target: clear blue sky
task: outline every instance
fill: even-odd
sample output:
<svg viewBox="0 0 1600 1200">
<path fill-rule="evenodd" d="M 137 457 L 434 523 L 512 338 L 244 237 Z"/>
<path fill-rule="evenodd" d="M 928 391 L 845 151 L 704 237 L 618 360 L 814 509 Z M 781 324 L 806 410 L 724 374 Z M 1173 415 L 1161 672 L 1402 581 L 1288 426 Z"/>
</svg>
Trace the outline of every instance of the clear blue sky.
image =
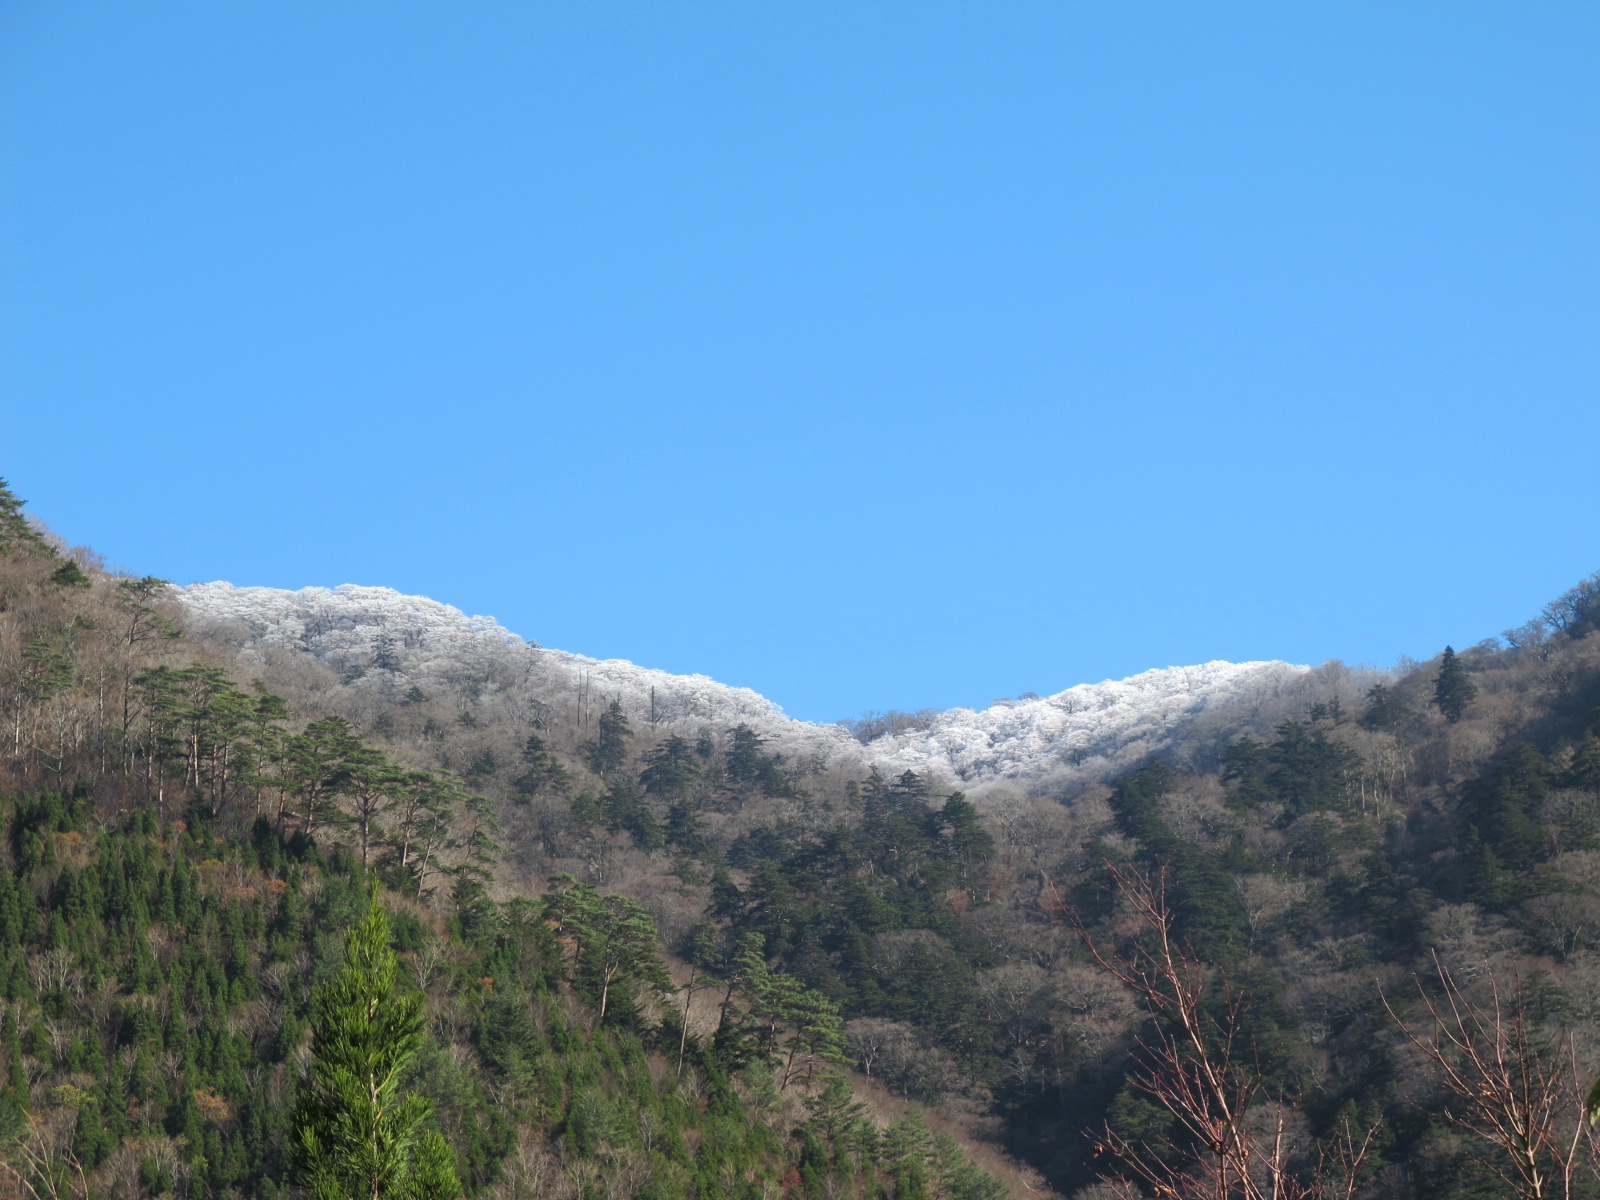
<svg viewBox="0 0 1600 1200">
<path fill-rule="evenodd" d="M 969 703 L 1211 658 L 1390 663 L 1498 633 L 1600 564 L 1600 6 L 1590 3 L 805 2 L 386 2 L 13 0 L 0 11 L 0 472 L 57 531 L 142 574 L 280 586 L 381 583 L 484 613 L 544 644 L 752 685 L 806 719 Z"/>
</svg>

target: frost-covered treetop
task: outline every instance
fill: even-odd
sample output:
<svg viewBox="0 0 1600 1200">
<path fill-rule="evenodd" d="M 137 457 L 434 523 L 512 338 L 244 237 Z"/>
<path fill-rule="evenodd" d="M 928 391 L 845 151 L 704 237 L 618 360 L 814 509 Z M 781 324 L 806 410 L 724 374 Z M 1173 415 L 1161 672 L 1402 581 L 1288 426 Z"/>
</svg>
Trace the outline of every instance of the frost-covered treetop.
<svg viewBox="0 0 1600 1200">
<path fill-rule="evenodd" d="M 1223 709 L 1254 708 L 1304 679 L 1308 668 L 1270 661 L 1239 663 L 1215 661 L 1200 665 L 1154 669 L 1125 679 L 1078 685 L 1048 697 L 999 702 L 981 711 L 959 708 L 938 715 L 926 729 L 888 735 L 870 743 L 877 761 L 887 770 L 926 769 L 920 764 L 938 764 L 972 785 L 1005 781 L 1035 786 L 1106 778 L 1185 737 L 1203 714 Z"/>
<path fill-rule="evenodd" d="M 213 582 L 180 588 L 179 597 L 205 632 L 231 642 L 243 649 L 278 647 L 300 650 L 341 672 L 350 686 L 456 687 L 455 681 L 485 673 L 498 681 L 531 675 L 584 688 L 603 703 L 618 697 L 633 717 L 640 696 L 648 710 L 650 690 L 655 688 L 658 720 L 699 718 L 708 721 L 792 722 L 776 705 L 750 689 L 727 686 L 702 675 L 681 675 L 640 667 L 625 660 L 600 660 L 540 647 L 511 632 L 490 617 L 465 615 L 460 609 L 423 597 L 405 595 L 389 588 L 345 584 L 334 588 L 310 587 L 295 591 Z"/>
<path fill-rule="evenodd" d="M 345 584 L 334 588 L 310 587 L 295 591 L 217 583 L 194 584 L 177 591 L 193 622 L 207 635 L 232 643 L 247 655 L 300 651 L 338 672 L 346 686 L 396 700 L 414 686 L 433 697 L 480 698 L 498 693 L 512 703 L 541 703 L 557 722 L 580 703 L 595 711 L 617 698 L 631 719 L 680 733 L 747 723 L 791 753 L 856 753 L 855 743 L 837 727 L 813 725 L 786 717 L 778 706 L 750 689 L 726 685 L 703 675 L 681 675 L 642 667 L 625 660 L 601 660 L 536 646 L 487 617 L 467 615 L 450 605 L 385 588 Z"/>
<path fill-rule="evenodd" d="M 217 583 L 191 585 L 177 592 L 197 629 L 234 645 L 248 657 L 301 652 L 335 670 L 347 687 L 393 700 L 412 688 L 474 699 L 498 691 L 514 703 L 538 703 L 557 714 L 578 705 L 620 701 L 630 719 L 680 734 L 747 723 L 796 764 L 918 771 L 978 793 L 993 785 L 1063 794 L 1085 783 L 1106 778 L 1189 736 L 1204 719 L 1261 708 L 1305 680 L 1308 669 L 1279 662 L 1211 663 L 1146 671 L 1129 679 L 1078 685 L 1050 697 L 1001 702 L 980 711 L 959 708 L 940 714 L 925 728 L 884 736 L 863 747 L 838 727 L 800 722 L 751 689 L 727 686 L 702 675 L 676 675 L 621 660 L 600 660 L 535 646 L 487 617 L 467 615 L 452 606 L 385 588 L 351 585 L 293 591 Z"/>
</svg>

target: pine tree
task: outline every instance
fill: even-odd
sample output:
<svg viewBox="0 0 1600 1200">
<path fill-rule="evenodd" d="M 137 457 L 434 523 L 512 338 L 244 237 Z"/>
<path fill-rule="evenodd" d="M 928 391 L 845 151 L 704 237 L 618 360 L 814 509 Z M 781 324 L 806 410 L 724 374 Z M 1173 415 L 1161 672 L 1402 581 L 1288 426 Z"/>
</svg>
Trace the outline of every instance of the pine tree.
<svg viewBox="0 0 1600 1200">
<path fill-rule="evenodd" d="M 401 996 L 396 989 L 398 963 L 390 944 L 388 919 L 374 890 L 365 916 L 348 937 L 343 971 L 319 990 L 310 1069 L 295 1112 L 292 1156 L 307 1189 L 316 1200 L 454 1200 L 462 1194 L 450 1152 L 437 1129 L 430 1128 L 431 1106 L 418 1095 L 401 1093 L 400 1077 L 425 1040 L 420 996 Z"/>
<path fill-rule="evenodd" d="M 327 802 L 346 791 L 351 783 L 354 762 L 362 746 L 349 724 L 341 717 L 333 715 L 312 723 L 303 732 L 288 739 L 286 745 L 286 799 L 290 791 L 299 799 L 302 807 L 302 829 L 308 835 L 314 832 L 317 820 Z M 279 820 L 281 828 L 286 814 L 280 809 Z"/>
<path fill-rule="evenodd" d="M 803 1069 L 809 1082 L 820 1063 L 845 1061 L 845 1041 L 842 1018 L 837 1007 L 826 995 L 815 989 L 806 988 L 792 993 L 786 997 L 782 1018 L 791 1030 L 783 1042 L 784 1054 L 779 1089 L 784 1091 Z"/>
<path fill-rule="evenodd" d="M 77 563 L 69 559 L 65 561 L 50 575 L 50 581 L 57 586 L 87 588 L 92 586 L 90 578 Z"/>
<path fill-rule="evenodd" d="M 454 868 L 456 879 L 453 895 L 459 909 L 475 908 L 487 898 L 487 890 L 494 880 L 494 872 L 504 848 L 496 837 L 501 827 L 492 799 L 478 794 L 468 794 L 461 800 L 459 816 L 462 828 L 457 848 L 465 852 L 463 858 Z"/>
<path fill-rule="evenodd" d="M 672 984 L 659 955 L 659 935 L 647 911 L 633 901 L 616 894 L 602 895 L 564 872 L 551 877 L 560 889 L 545 896 L 545 916 L 552 922 L 559 940 L 572 947 L 574 981 L 598 1006 L 598 1020 L 603 1023 L 619 983 L 639 983 L 662 997 L 672 992 Z"/>
<path fill-rule="evenodd" d="M 894 1185 L 895 1200 L 930 1200 L 928 1173 L 928 1158 L 932 1148 L 931 1138 L 918 1105 L 911 1105 L 903 1117 L 889 1125 L 885 1132 L 882 1156 Z"/>
<path fill-rule="evenodd" d="M 1450 723 L 1458 722 L 1463 714 L 1466 707 L 1477 695 L 1477 686 L 1471 681 L 1452 648 L 1447 645 L 1441 658 L 1440 670 L 1435 682 L 1434 704 Z"/>
<path fill-rule="evenodd" d="M 1566 778 L 1567 786 L 1592 792 L 1600 792 L 1600 739 L 1594 732 L 1587 732 L 1575 748 L 1572 760 L 1567 769 Z"/>
<path fill-rule="evenodd" d="M 54 551 L 21 511 L 27 502 L 16 497 L 4 480 L 0 477 L 0 557 L 10 557 L 15 553 L 47 557 L 54 556 Z"/>
<path fill-rule="evenodd" d="M 640 776 L 640 783 L 648 796 L 679 798 L 699 774 L 691 758 L 692 750 L 687 740 L 673 735 L 652 751 L 647 766 Z"/>
<path fill-rule="evenodd" d="M 865 1116 L 867 1105 L 855 1100 L 854 1093 L 846 1076 L 832 1071 L 822 1077 L 822 1086 L 816 1094 L 805 1098 L 803 1102 L 810 1115 L 807 1128 L 825 1138 L 830 1146 L 844 1140 L 869 1119 Z"/>
</svg>

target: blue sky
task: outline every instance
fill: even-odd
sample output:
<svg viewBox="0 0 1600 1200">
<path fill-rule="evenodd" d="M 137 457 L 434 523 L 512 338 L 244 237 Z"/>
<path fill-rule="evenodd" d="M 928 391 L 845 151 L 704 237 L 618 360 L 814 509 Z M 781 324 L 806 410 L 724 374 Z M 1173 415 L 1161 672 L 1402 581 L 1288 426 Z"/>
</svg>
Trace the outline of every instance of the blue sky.
<svg viewBox="0 0 1600 1200">
<path fill-rule="evenodd" d="M 141 574 L 280 586 L 380 583 L 487 614 L 540 643 L 753 686 L 805 719 L 968 703 L 1212 658 L 1389 663 L 1493 635 L 1600 565 L 1600 87 L 1600 7 L 1585 3 L 788 3 L 15 2 L 0 15 L 0 472 L 58 532 Z"/>
</svg>

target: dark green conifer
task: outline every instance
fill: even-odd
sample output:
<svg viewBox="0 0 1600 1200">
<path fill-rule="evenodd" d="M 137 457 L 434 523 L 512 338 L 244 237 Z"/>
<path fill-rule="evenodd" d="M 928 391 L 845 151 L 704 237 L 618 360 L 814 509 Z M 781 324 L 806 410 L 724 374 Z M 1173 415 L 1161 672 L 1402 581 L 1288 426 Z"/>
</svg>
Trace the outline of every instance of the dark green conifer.
<svg viewBox="0 0 1600 1200">
<path fill-rule="evenodd" d="M 1439 673 L 1436 678 L 1433 703 L 1450 723 L 1455 723 L 1459 721 L 1466 707 L 1477 695 L 1477 686 L 1471 681 L 1452 648 L 1447 645 L 1441 658 Z"/>
<path fill-rule="evenodd" d="M 57 586 L 86 588 L 91 586 L 91 580 L 76 562 L 68 559 L 50 575 L 51 582 Z"/>
<path fill-rule="evenodd" d="M 1575 747 L 1573 757 L 1567 771 L 1567 786 L 1591 792 L 1600 792 L 1600 737 L 1588 731 Z"/>
<path fill-rule="evenodd" d="M 1410 708 L 1388 687 L 1382 683 L 1373 685 L 1366 694 L 1367 705 L 1358 723 L 1364 728 L 1377 731 L 1394 731 L 1412 714 Z"/>
<path fill-rule="evenodd" d="M 19 498 L 12 492 L 4 479 L 0 477 L 0 557 L 12 557 L 18 554 L 50 556 L 55 553 L 42 536 L 21 512 L 27 502 Z"/>
<path fill-rule="evenodd" d="M 621 767 L 627 756 L 627 740 L 632 737 L 632 730 L 619 701 L 613 699 L 599 719 L 597 739 L 585 748 L 590 767 L 595 773 L 604 777 Z"/>
</svg>

